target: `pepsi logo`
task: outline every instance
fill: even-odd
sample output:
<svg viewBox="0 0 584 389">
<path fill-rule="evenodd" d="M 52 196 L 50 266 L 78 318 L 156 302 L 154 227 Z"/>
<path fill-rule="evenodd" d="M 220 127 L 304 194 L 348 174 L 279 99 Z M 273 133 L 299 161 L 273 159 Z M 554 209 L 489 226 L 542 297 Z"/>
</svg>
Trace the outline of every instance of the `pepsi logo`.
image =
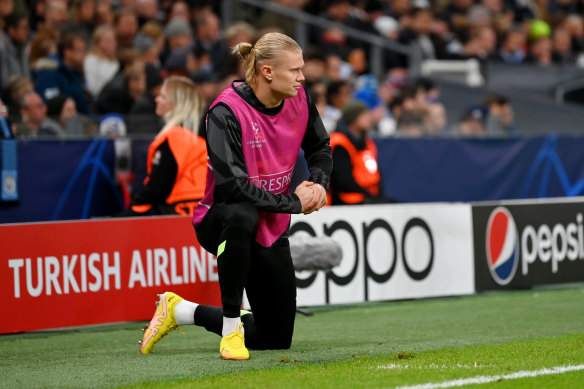
<svg viewBox="0 0 584 389">
<path fill-rule="evenodd" d="M 486 253 L 489 270 L 494 280 L 500 285 L 507 285 L 513 278 L 517 269 L 519 260 L 518 245 L 518 234 L 515 222 L 509 211 L 504 207 L 498 207 L 492 211 L 488 221 L 486 235 Z"/>
</svg>

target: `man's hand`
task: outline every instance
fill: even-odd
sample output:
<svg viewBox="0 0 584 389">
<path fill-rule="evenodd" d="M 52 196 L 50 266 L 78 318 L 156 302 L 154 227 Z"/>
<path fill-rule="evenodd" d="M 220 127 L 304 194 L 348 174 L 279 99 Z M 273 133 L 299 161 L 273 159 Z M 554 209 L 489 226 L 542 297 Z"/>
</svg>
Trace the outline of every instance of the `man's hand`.
<svg viewBox="0 0 584 389">
<path fill-rule="evenodd" d="M 302 212 L 305 214 L 309 214 L 315 211 L 317 211 L 321 208 L 326 205 L 327 201 L 327 196 L 326 191 L 322 185 L 307 181 L 303 181 L 297 188 L 297 192 L 299 189 L 303 190 L 306 188 L 311 189 L 313 193 L 312 197 L 308 203 L 302 203 L 303 205 Z M 295 192 L 297 195 L 299 194 Z"/>
<path fill-rule="evenodd" d="M 307 205 L 312 201 L 314 196 L 314 192 L 312 188 L 313 184 L 312 182 L 305 181 L 298 185 L 294 193 L 298 196 L 301 202 L 302 206 L 301 213 L 306 213 Z"/>
</svg>

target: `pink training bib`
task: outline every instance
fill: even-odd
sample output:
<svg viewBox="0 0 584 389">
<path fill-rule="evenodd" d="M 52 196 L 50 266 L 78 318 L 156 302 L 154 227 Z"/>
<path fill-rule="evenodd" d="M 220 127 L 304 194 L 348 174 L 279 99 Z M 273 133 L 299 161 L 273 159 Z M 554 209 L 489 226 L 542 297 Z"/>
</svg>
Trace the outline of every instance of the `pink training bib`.
<svg viewBox="0 0 584 389">
<path fill-rule="evenodd" d="M 235 82 L 217 98 L 211 107 L 221 102 L 227 105 L 234 113 L 241 127 L 242 133 L 242 148 L 248 172 L 248 180 L 254 185 L 273 194 L 289 194 L 290 183 L 298 153 L 307 127 L 309 114 L 307 100 L 304 90 L 300 91 L 297 96 L 286 99 L 280 112 L 275 115 L 264 114 L 254 108 L 235 92 Z M 276 213 L 261 211 L 255 240 L 264 247 L 270 247 L 288 228 L 291 214 Z M 195 210 L 193 221 L 195 225 L 201 222 L 213 202 L 213 192 L 215 184 L 212 171 L 208 168 L 207 177 L 207 183 L 205 195 Z"/>
</svg>

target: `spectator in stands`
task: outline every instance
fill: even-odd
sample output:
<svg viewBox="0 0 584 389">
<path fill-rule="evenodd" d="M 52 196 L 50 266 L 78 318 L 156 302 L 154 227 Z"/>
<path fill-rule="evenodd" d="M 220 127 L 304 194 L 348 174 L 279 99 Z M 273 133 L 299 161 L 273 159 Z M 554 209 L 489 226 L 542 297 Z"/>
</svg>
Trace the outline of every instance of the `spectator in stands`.
<svg viewBox="0 0 584 389">
<path fill-rule="evenodd" d="M 115 25 L 115 16 L 112 3 L 109 1 L 98 1 L 96 9 L 96 16 L 97 24 L 100 25 L 106 24 L 111 25 Z"/>
<path fill-rule="evenodd" d="M 476 58 L 480 60 L 492 59 L 496 57 L 497 42 L 495 30 L 489 25 L 484 25 L 471 30 L 470 38 L 463 46 L 462 56 L 466 58 Z"/>
<path fill-rule="evenodd" d="M 474 0 L 452 0 L 447 3 L 447 5 L 440 15 L 441 20 L 446 21 L 456 35 L 463 38 L 470 25 L 470 22 L 468 18 L 468 13 L 470 9 L 474 4 Z"/>
<path fill-rule="evenodd" d="M 95 99 L 98 96 L 103 87 L 113 78 L 120 68 L 120 65 L 116 55 L 117 49 L 117 43 L 115 35 L 115 30 L 109 25 L 102 25 L 95 29 L 93 34 L 91 46 L 88 54 L 85 58 L 83 67 L 88 90 Z"/>
<path fill-rule="evenodd" d="M 116 12 L 114 26 L 115 29 L 118 49 L 131 49 L 134 45 L 134 40 L 139 28 L 137 17 L 134 11 L 128 8 L 121 8 Z"/>
<path fill-rule="evenodd" d="M 0 19 L 4 19 L 9 15 L 13 13 L 15 9 L 15 2 L 12 0 L 2 0 L 4 1 L 0 1 Z"/>
<path fill-rule="evenodd" d="M 170 9 L 168 13 L 167 20 L 171 20 L 175 18 L 179 18 L 184 20 L 190 23 L 191 17 L 189 7 L 186 1 L 179 0 L 173 2 Z"/>
<path fill-rule="evenodd" d="M 432 103 L 428 104 L 424 117 L 424 127 L 426 135 L 437 135 L 437 136 L 445 134 L 447 131 L 447 117 L 445 108 L 443 104 L 439 103 Z"/>
<path fill-rule="evenodd" d="M 389 16 L 398 21 L 407 15 L 411 11 L 412 7 L 412 0 L 393 0 L 391 1 L 384 1 L 385 14 Z"/>
<path fill-rule="evenodd" d="M 484 136 L 486 132 L 485 129 L 485 122 L 487 114 L 487 108 L 481 105 L 473 105 L 467 108 L 466 108 L 461 117 L 460 121 L 453 131 L 453 135 L 468 136 Z"/>
<path fill-rule="evenodd" d="M 526 57 L 526 35 L 521 29 L 511 29 L 504 34 L 498 51 L 495 57 L 507 63 L 518 64 L 523 62 Z"/>
<path fill-rule="evenodd" d="M 364 49 L 360 48 L 357 48 L 350 51 L 347 58 L 347 63 L 351 65 L 352 69 L 352 73 L 356 75 L 356 76 L 360 76 L 366 74 L 369 70 L 368 66 L 367 55 Z"/>
<path fill-rule="evenodd" d="M 162 67 L 160 61 L 160 56 L 164 49 L 165 40 L 162 26 L 157 22 L 151 21 L 144 24 L 137 35 L 134 42 L 134 48 L 140 53 L 142 61 L 147 65 L 152 65 L 160 70 Z"/>
<path fill-rule="evenodd" d="M 168 51 L 171 52 L 178 48 L 191 48 L 193 40 L 192 30 L 188 23 L 184 20 L 180 18 L 176 18 L 168 22 L 164 28 L 164 35 L 166 38 Z"/>
<path fill-rule="evenodd" d="M 425 116 L 428 110 L 424 109 L 404 109 L 397 119 L 396 128 L 396 134 L 400 136 L 411 137 L 419 137 L 425 135 L 427 131 L 425 125 Z"/>
<path fill-rule="evenodd" d="M 225 30 L 225 37 L 226 43 L 228 48 L 235 47 L 238 43 L 245 42 L 255 42 L 257 33 L 255 28 L 247 22 L 236 22 Z M 230 56 L 229 63 L 225 70 L 226 74 L 219 77 L 223 78 L 232 77 L 236 79 L 241 79 L 245 77 L 245 70 L 242 62 L 235 56 Z"/>
<path fill-rule="evenodd" d="M 325 57 L 325 74 L 324 78 L 325 83 L 340 81 L 349 79 L 352 70 L 349 64 L 343 61 L 338 55 L 334 54 L 327 54 Z"/>
<path fill-rule="evenodd" d="M 197 134 L 199 125 L 200 111 L 200 102 L 193 83 L 189 78 L 172 76 L 165 80 L 159 94 L 156 99 L 156 114 L 164 118 L 165 126 L 156 137 L 149 147 L 147 166 L 148 175 L 143 189 L 133 197 L 128 210 L 124 212 L 124 216 L 139 216 L 169 214 L 192 214 L 193 209 L 204 194 L 207 168 L 207 154 L 205 140 Z"/>
<path fill-rule="evenodd" d="M 546 36 L 542 36 L 531 41 L 530 44 L 529 55 L 526 62 L 528 62 L 539 66 L 546 67 L 552 65 L 552 39 Z"/>
<path fill-rule="evenodd" d="M 146 82 L 146 91 L 135 101 L 130 110 L 129 114 L 139 114 L 143 115 L 152 114 L 152 115 L 156 114 L 156 103 L 155 99 L 160 93 L 163 82 L 160 70 L 150 64 L 145 66 Z"/>
<path fill-rule="evenodd" d="M 315 48 L 307 50 L 304 57 L 305 65 L 303 71 L 306 80 L 304 84 L 308 89 L 313 84 L 320 82 L 324 78 L 326 70 L 326 64 L 324 56 L 318 51 L 319 50 Z"/>
<path fill-rule="evenodd" d="M 314 28 L 312 34 L 312 40 L 318 43 L 325 53 L 332 53 L 340 56 L 341 58 L 346 59 L 351 50 L 362 47 L 363 43 L 347 37 L 342 30 L 335 28 L 330 28 L 323 30 L 320 28 Z M 374 33 L 374 29 L 369 21 L 363 19 L 360 14 L 353 9 L 350 0 L 332 0 L 327 3 L 327 8 L 320 16 L 335 22 L 367 32 Z"/>
<path fill-rule="evenodd" d="M 30 45 L 29 61 L 32 79 L 36 79 L 36 75 L 39 71 L 51 69 L 55 70 L 59 67 L 58 46 L 58 36 L 49 30 L 40 30 L 35 36 Z"/>
<path fill-rule="evenodd" d="M 191 78 L 195 84 L 198 93 L 201 100 L 201 104 L 206 110 L 210 105 L 216 98 L 220 92 L 219 87 L 219 79 L 217 75 L 208 70 L 204 69 L 200 69 L 191 74 Z"/>
<path fill-rule="evenodd" d="M 552 33 L 552 62 L 557 65 L 575 65 L 577 58 L 575 54 L 572 49 L 572 42 L 570 33 L 567 29 L 563 28 L 555 28 Z"/>
<path fill-rule="evenodd" d="M 47 101 L 47 113 L 50 118 L 58 122 L 66 135 L 70 137 L 87 136 L 92 137 L 97 134 L 97 124 L 87 116 L 78 113 L 73 99 L 67 96 L 59 95 Z"/>
<path fill-rule="evenodd" d="M 137 2 L 135 10 L 138 17 L 138 25 L 141 27 L 146 23 L 150 21 L 154 21 L 158 20 L 160 9 L 159 11 L 158 0 L 137 0 Z"/>
<path fill-rule="evenodd" d="M 418 8 L 414 8 L 410 13 L 411 20 L 407 26 L 399 32 L 398 43 L 409 46 L 411 50 L 414 50 L 422 60 L 429 59 L 444 59 L 448 58 L 448 54 L 446 50 L 446 41 L 440 36 L 432 31 L 432 27 L 434 22 L 434 17 L 433 13 L 430 9 Z M 407 68 L 409 65 L 408 58 L 401 54 L 396 54 L 393 62 L 396 67 L 400 67 Z"/>
<path fill-rule="evenodd" d="M 327 106 L 327 100 L 326 96 L 327 92 L 327 88 L 325 84 L 321 82 L 317 82 L 312 84 L 308 90 L 308 94 L 314 103 L 318 111 L 324 126 L 328 133 L 330 133 L 335 130 L 336 126 L 336 121 L 332 122 L 328 119 L 323 118 L 325 117 Z"/>
<path fill-rule="evenodd" d="M 328 123 L 328 127 L 325 127 L 329 133 L 335 130 L 338 122 L 342 115 L 342 111 L 341 110 L 343 106 L 351 100 L 352 90 L 350 83 L 343 81 L 335 81 L 328 84 L 327 89 L 327 105 L 325 109 L 324 114 L 322 117 L 323 123 Z"/>
<path fill-rule="evenodd" d="M 498 136 L 503 135 L 510 135 L 515 134 L 516 130 L 514 120 L 514 113 L 510 102 L 506 96 L 500 95 L 491 95 L 486 100 L 486 105 L 488 110 L 486 118 L 485 131 L 487 135 L 494 135 Z"/>
<path fill-rule="evenodd" d="M 10 78 L 16 76 L 30 77 L 29 65 L 28 42 L 30 32 L 29 23 L 27 17 L 23 13 L 14 12 L 7 17 L 5 21 L 5 31 L 0 42 L 0 85 L 7 85 Z"/>
<path fill-rule="evenodd" d="M 373 126 L 371 114 L 365 104 L 356 100 L 348 102 L 342 109 L 342 116 L 336 131 L 331 134 L 330 143 L 333 153 L 333 168 L 328 195 L 330 205 L 351 204 L 349 205 L 385 202 L 381 190 L 381 178 L 378 165 L 377 147 L 371 138 L 366 134 Z"/>
<path fill-rule="evenodd" d="M 63 29 L 66 25 L 69 19 L 67 8 L 67 1 L 63 0 L 47 0 L 45 4 L 44 15 L 44 20 L 38 30 L 45 29 L 50 31 L 57 36 L 60 37 Z"/>
<path fill-rule="evenodd" d="M 214 12 L 208 11 L 201 14 L 196 21 L 196 39 L 194 43 L 194 51 L 201 50 L 209 54 L 213 73 L 217 74 L 221 77 L 225 76 L 230 73 L 229 60 L 231 57 L 227 44 L 223 36 L 219 17 Z"/>
<path fill-rule="evenodd" d="M 69 32 L 62 35 L 59 40 L 58 47 L 60 62 L 58 69 L 39 71 L 36 76 L 35 89 L 45 100 L 47 100 L 60 94 L 68 95 L 74 99 L 79 112 L 85 114 L 89 114 L 89 104 L 84 87 L 83 66 L 86 55 L 86 45 L 85 41 L 81 36 L 74 32 Z"/>
<path fill-rule="evenodd" d="M 72 6 L 71 17 L 65 28 L 66 32 L 73 30 L 78 32 L 85 40 L 88 47 L 90 46 L 95 28 L 98 26 L 97 21 L 97 14 L 96 9 L 97 5 L 96 0 L 74 0 Z"/>
<path fill-rule="evenodd" d="M 18 76 L 17 77 L 11 78 L 8 84 L 4 90 L 3 97 L 4 102 L 9 106 L 10 120 L 15 123 L 21 120 L 19 115 L 21 110 L 20 102 L 21 104 L 23 97 L 26 93 L 34 91 L 34 84 L 29 78 Z"/>
<path fill-rule="evenodd" d="M 178 75 L 188 77 L 199 68 L 194 52 L 187 47 L 179 47 L 170 52 L 165 61 L 163 67 L 166 74 L 171 75 Z"/>
<path fill-rule="evenodd" d="M 570 33 L 574 52 L 579 56 L 580 61 L 582 61 L 582 57 L 584 54 L 584 18 L 581 14 L 579 15 L 572 15 L 567 16 L 560 21 L 556 26 L 556 28 L 567 29 Z M 584 67 L 584 62 L 580 62 L 579 65 L 580 67 Z"/>
<path fill-rule="evenodd" d="M 27 92 L 22 98 L 20 102 L 21 109 L 20 110 L 22 121 L 16 124 L 15 136 L 19 138 L 55 137 L 59 137 L 63 135 L 64 131 L 58 123 L 52 119 L 48 118 L 47 113 L 47 106 L 41 97 L 35 92 Z"/>
<path fill-rule="evenodd" d="M 120 56 L 122 68 L 106 86 L 102 90 L 97 98 L 95 106 L 97 113 L 101 114 L 112 113 L 118 113 L 124 115 L 130 111 L 135 102 L 146 90 L 146 83 L 145 66 L 143 62 L 138 59 L 138 55 L 134 50 L 125 51 Z"/>
</svg>

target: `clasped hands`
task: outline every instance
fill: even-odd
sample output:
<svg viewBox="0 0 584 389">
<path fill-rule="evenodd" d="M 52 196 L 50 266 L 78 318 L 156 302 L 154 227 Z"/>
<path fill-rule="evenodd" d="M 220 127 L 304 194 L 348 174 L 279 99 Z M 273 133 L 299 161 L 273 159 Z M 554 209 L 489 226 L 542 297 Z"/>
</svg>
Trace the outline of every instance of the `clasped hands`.
<svg viewBox="0 0 584 389">
<path fill-rule="evenodd" d="M 321 208 L 326 205 L 327 201 L 327 195 L 326 191 L 322 185 L 308 181 L 304 181 L 299 185 L 298 185 L 294 193 L 298 196 L 301 202 L 302 206 L 302 213 L 307 214 L 317 211 Z"/>
</svg>

